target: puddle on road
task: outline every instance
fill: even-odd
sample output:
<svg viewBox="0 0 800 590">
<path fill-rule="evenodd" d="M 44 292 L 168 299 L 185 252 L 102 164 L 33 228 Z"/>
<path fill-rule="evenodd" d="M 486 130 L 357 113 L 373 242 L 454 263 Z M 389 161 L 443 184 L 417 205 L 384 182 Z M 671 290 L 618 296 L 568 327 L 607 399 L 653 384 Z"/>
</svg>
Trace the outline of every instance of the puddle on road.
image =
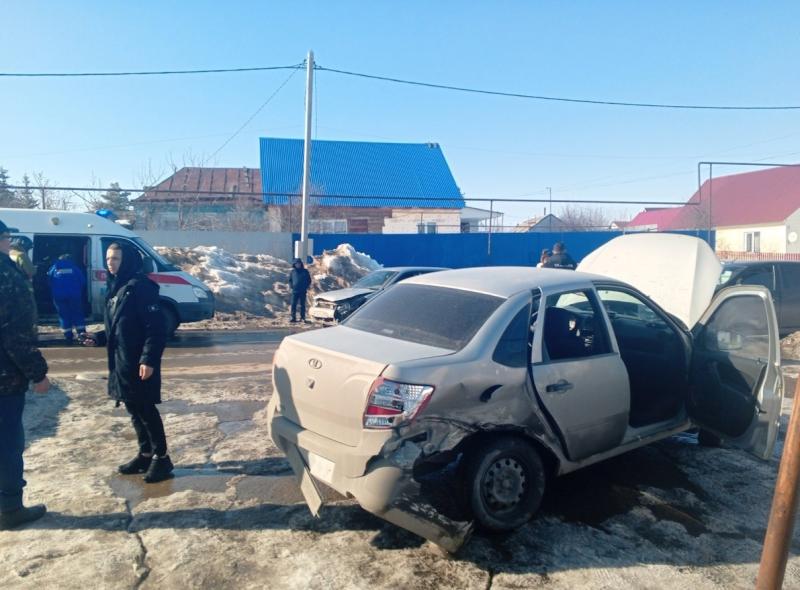
<svg viewBox="0 0 800 590">
<path fill-rule="evenodd" d="M 163 497 L 176 493 L 189 490 L 210 493 L 224 493 L 228 487 L 228 483 L 233 477 L 229 474 L 221 474 L 214 470 L 188 470 L 176 469 L 174 478 L 154 484 L 146 484 L 143 480 L 142 475 L 132 475 L 128 476 L 116 475 L 111 477 L 109 484 L 116 495 L 125 499 L 134 507 L 145 500 Z"/>
<path fill-rule="evenodd" d="M 224 494 L 230 486 L 235 488 L 236 500 L 242 502 L 257 500 L 265 504 L 290 505 L 304 502 L 298 483 L 293 475 L 279 476 L 246 476 L 233 483 L 234 475 L 223 473 L 213 469 L 201 470 L 175 469 L 175 478 L 154 484 L 145 484 L 141 475 L 124 476 L 120 475 L 113 476 L 108 483 L 116 495 L 127 500 L 133 508 L 145 500 L 168 496 L 172 494 L 189 490 L 206 493 Z M 339 500 L 343 497 L 330 488 L 321 486 L 320 490 L 325 500 Z"/>
</svg>

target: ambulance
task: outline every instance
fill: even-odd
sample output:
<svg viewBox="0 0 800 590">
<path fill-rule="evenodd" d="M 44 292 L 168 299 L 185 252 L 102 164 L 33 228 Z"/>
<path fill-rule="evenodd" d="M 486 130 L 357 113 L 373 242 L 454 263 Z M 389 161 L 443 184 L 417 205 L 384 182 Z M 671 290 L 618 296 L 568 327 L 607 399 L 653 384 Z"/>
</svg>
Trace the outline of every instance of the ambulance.
<svg viewBox="0 0 800 590">
<path fill-rule="evenodd" d="M 19 229 L 11 236 L 25 236 L 31 241 L 32 251 L 27 251 L 35 267 L 33 286 L 40 319 L 52 319 L 56 314 L 46 273 L 60 255 L 69 254 L 74 262 L 84 271 L 87 278 L 87 288 L 84 293 L 84 308 L 87 319 L 100 321 L 103 317 L 107 275 L 105 253 L 111 242 L 126 243 L 138 250 L 143 257 L 145 273 L 158 284 L 168 332 L 172 335 L 179 324 L 213 318 L 215 305 L 213 294 L 202 282 L 168 262 L 146 242 L 132 231 L 99 215 L 65 211 L 0 208 L 0 218 L 8 227 Z"/>
</svg>

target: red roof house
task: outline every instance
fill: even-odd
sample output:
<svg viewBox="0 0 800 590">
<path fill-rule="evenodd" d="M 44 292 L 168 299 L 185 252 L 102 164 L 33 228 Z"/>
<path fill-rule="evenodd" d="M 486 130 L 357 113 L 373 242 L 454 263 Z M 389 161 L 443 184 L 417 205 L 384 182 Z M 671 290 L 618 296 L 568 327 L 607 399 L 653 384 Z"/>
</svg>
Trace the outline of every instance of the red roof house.
<svg viewBox="0 0 800 590">
<path fill-rule="evenodd" d="M 713 228 L 716 232 L 717 252 L 743 252 L 782 254 L 800 252 L 800 165 L 789 167 L 776 167 L 713 178 L 705 181 L 685 205 L 679 208 L 674 218 L 659 229 L 673 230 Z"/>
</svg>

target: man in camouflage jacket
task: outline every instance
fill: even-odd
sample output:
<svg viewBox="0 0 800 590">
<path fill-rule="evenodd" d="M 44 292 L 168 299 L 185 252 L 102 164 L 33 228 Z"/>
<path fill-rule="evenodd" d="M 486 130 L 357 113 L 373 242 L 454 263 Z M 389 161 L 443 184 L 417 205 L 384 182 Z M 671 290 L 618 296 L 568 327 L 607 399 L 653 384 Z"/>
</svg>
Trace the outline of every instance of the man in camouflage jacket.
<svg viewBox="0 0 800 590">
<path fill-rule="evenodd" d="M 47 511 L 43 505 L 24 507 L 22 501 L 22 490 L 26 483 L 23 477 L 24 430 L 22 420 L 25 398 L 30 382 L 34 383 L 34 392 L 45 393 L 49 390 L 46 361 L 36 346 L 36 311 L 30 281 L 10 258 L 10 233 L 14 231 L 0 221 L 0 530 L 8 530 L 40 518 Z"/>
</svg>

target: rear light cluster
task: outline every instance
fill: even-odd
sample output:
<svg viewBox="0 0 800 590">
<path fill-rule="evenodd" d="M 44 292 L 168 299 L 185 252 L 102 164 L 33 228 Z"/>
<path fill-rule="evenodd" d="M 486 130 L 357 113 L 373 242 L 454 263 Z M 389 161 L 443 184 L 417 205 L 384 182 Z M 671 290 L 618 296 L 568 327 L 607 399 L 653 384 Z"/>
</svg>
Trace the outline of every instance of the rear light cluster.
<svg viewBox="0 0 800 590">
<path fill-rule="evenodd" d="M 434 386 L 400 383 L 380 377 L 373 382 L 370 388 L 367 405 L 363 418 L 363 427 L 370 429 L 389 429 L 404 421 L 412 419 L 428 402 L 434 390 Z"/>
</svg>

